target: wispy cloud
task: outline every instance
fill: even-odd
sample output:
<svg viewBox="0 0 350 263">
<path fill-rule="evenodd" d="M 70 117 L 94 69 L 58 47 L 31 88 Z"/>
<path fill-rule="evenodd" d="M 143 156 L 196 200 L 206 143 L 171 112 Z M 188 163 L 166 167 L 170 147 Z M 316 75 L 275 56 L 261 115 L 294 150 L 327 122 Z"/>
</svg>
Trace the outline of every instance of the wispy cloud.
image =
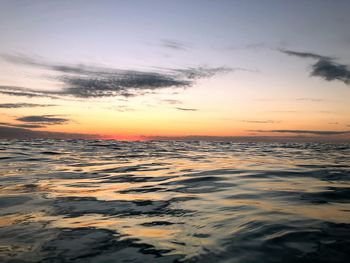
<svg viewBox="0 0 350 263">
<path fill-rule="evenodd" d="M 63 89 L 55 91 L 47 91 L 31 89 L 26 89 L 19 87 L 0 86 L 0 92 L 8 95 L 25 96 L 70 96 L 84 98 L 89 98 L 115 96 L 122 96 L 126 97 L 143 95 L 163 89 L 186 88 L 194 85 L 198 79 L 210 78 L 219 74 L 225 74 L 237 70 L 246 70 L 248 69 L 223 67 L 204 67 L 175 69 L 161 68 L 157 70 L 147 71 L 130 70 L 88 66 L 69 64 L 56 64 L 50 63 L 40 60 L 18 55 L 16 56 L 5 55 L 3 58 L 10 62 L 23 65 L 43 68 L 53 71 L 59 75 L 51 78 L 63 85 Z"/>
<path fill-rule="evenodd" d="M 57 105 L 49 104 L 43 104 L 27 103 L 2 103 L 4 104 L 0 104 L 0 108 L 25 108 L 42 107 L 46 107 L 55 106 Z"/>
<path fill-rule="evenodd" d="M 135 111 L 135 109 L 130 107 L 126 105 L 117 105 L 119 106 L 115 106 L 109 107 L 109 109 L 121 112 L 126 112 Z"/>
<path fill-rule="evenodd" d="M 319 59 L 324 60 L 332 60 L 332 58 L 330 57 L 324 56 L 317 54 L 309 52 L 301 52 L 295 51 L 284 49 L 279 49 L 279 51 L 286 54 L 291 56 L 295 56 L 303 58 Z"/>
<path fill-rule="evenodd" d="M 267 136 L 263 135 L 259 136 L 258 135 L 240 136 L 202 136 L 198 135 L 182 136 L 144 136 L 143 139 L 148 140 L 167 140 L 188 141 L 214 141 L 237 142 L 326 142 L 332 141 L 337 142 L 348 142 L 348 138 L 339 136 L 328 136 L 330 137 L 322 136 L 316 136 L 298 135 L 294 135 L 276 136 Z"/>
<path fill-rule="evenodd" d="M 54 99 L 62 99 L 62 97 L 51 95 L 54 93 L 47 91 L 43 91 L 32 89 L 14 86 L 8 86 L 0 85 L 0 94 L 2 94 L 12 96 L 17 96 L 31 98 L 42 97 Z"/>
<path fill-rule="evenodd" d="M 162 102 L 164 102 L 168 104 L 174 105 L 178 104 L 182 104 L 183 103 L 179 100 L 171 99 L 163 99 Z"/>
<path fill-rule="evenodd" d="M 164 39 L 162 40 L 161 41 L 161 46 L 171 49 L 176 50 L 185 50 L 189 48 L 190 47 L 186 44 L 182 42 L 174 40 Z"/>
<path fill-rule="evenodd" d="M 30 116 L 27 116 L 16 118 L 17 121 L 32 123 L 35 123 L 43 125 L 52 125 L 63 124 L 69 122 L 70 120 L 66 118 L 57 117 L 57 115 L 34 115 Z"/>
<path fill-rule="evenodd" d="M 325 101 L 325 99 L 315 98 L 296 98 L 296 101 L 301 101 L 316 102 L 321 102 Z"/>
<path fill-rule="evenodd" d="M 176 107 L 177 110 L 186 111 L 198 111 L 199 109 L 194 108 L 190 108 Z"/>
<path fill-rule="evenodd" d="M 270 120 L 242 120 L 241 122 L 249 123 L 262 124 L 269 124 L 276 123 L 280 123 L 280 121 Z"/>
<path fill-rule="evenodd" d="M 323 56 L 318 54 L 306 52 L 300 52 L 283 49 L 278 50 L 283 53 L 288 55 L 293 56 L 304 58 L 308 58 L 317 60 L 317 62 L 312 65 L 312 69 L 310 75 L 316 77 L 320 77 L 328 81 L 338 80 L 346 84 L 350 84 L 350 68 L 346 65 L 335 62 L 333 58 L 327 56 Z"/>
<path fill-rule="evenodd" d="M 299 134 L 303 134 L 320 135 L 335 135 L 350 134 L 350 131 L 334 131 L 316 130 L 250 130 L 254 132 L 265 133 L 282 133 Z"/>
</svg>

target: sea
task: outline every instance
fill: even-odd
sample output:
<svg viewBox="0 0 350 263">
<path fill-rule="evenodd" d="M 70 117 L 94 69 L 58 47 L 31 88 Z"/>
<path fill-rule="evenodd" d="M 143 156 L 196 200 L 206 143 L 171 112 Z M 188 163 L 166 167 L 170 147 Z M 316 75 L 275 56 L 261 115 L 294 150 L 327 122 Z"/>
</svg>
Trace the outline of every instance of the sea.
<svg viewBox="0 0 350 263">
<path fill-rule="evenodd" d="M 184 141 L 142 141 L 138 142 L 105 140 L 0 140 L 0 262 L 7 263 L 37 262 L 44 263 L 73 262 L 105 263 L 120 262 L 130 263 L 207 262 L 219 263 L 300 262 L 350 262 L 350 144 L 312 143 L 255 143 Z"/>
</svg>

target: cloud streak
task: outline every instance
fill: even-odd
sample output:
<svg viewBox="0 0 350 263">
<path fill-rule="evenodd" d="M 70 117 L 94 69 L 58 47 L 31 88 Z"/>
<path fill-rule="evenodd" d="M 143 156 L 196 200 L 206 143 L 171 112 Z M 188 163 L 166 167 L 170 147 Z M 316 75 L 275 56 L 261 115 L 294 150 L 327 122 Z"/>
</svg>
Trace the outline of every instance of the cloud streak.
<svg viewBox="0 0 350 263">
<path fill-rule="evenodd" d="M 161 46 L 163 46 L 163 47 L 175 50 L 185 50 L 189 48 L 188 45 L 185 44 L 181 42 L 173 40 L 165 39 L 164 38 L 161 42 Z"/>
<path fill-rule="evenodd" d="M 241 122 L 249 123 L 262 124 L 269 124 L 278 123 L 281 121 L 267 120 L 242 120 Z"/>
<path fill-rule="evenodd" d="M 326 99 L 312 98 L 297 98 L 296 101 L 301 101 L 316 102 L 324 102 L 325 100 Z"/>
<path fill-rule="evenodd" d="M 267 133 L 284 133 L 297 134 L 301 134 L 306 135 L 304 134 L 319 135 L 327 136 L 330 135 L 339 135 L 350 134 L 350 131 L 334 131 L 316 130 L 251 130 L 252 132 Z"/>
<path fill-rule="evenodd" d="M 169 89 L 186 88 L 194 85 L 198 79 L 210 78 L 220 74 L 226 74 L 238 70 L 245 70 L 247 69 L 223 67 L 204 67 L 175 69 L 161 68 L 156 70 L 148 71 L 131 70 L 97 67 L 90 67 L 82 65 L 65 64 L 54 64 L 20 55 L 15 56 L 3 55 L 3 57 L 9 62 L 17 64 L 47 69 L 55 72 L 56 76 L 49 77 L 62 85 L 63 89 L 54 91 L 27 89 L 19 87 L 0 86 L 0 92 L 8 95 L 33 97 L 48 96 L 70 96 L 82 98 L 92 98 L 118 96 L 130 97 L 143 95 L 165 89 Z"/>
<path fill-rule="evenodd" d="M 0 125 L 12 127 L 27 128 L 43 128 L 46 126 L 35 124 L 15 124 L 3 122 L 0 122 Z"/>
<path fill-rule="evenodd" d="M 181 104 L 183 103 L 179 100 L 171 99 L 163 99 L 162 102 L 172 105 L 175 105 L 178 104 L 176 105 Z"/>
<path fill-rule="evenodd" d="M 300 52 L 283 49 L 278 50 L 285 54 L 302 58 L 308 58 L 318 60 L 312 65 L 312 69 L 310 73 L 310 76 L 322 78 L 327 81 L 332 81 L 337 80 L 342 82 L 348 85 L 350 84 L 350 68 L 346 65 L 335 62 L 333 58 L 327 56 L 323 56 L 318 54 L 306 52 Z"/>
<path fill-rule="evenodd" d="M 65 118 L 57 117 L 57 115 L 31 115 L 33 116 L 28 116 L 20 117 L 15 120 L 23 122 L 34 123 L 44 125 L 52 125 L 63 124 L 69 122 L 70 120 Z"/>
<path fill-rule="evenodd" d="M 190 108 L 176 107 L 177 110 L 186 111 L 197 111 L 200 109 Z"/>
<path fill-rule="evenodd" d="M 324 56 L 317 54 L 309 52 L 301 52 L 295 51 L 284 49 L 279 49 L 279 51 L 288 55 L 293 56 L 304 58 L 318 59 L 323 60 L 332 60 L 332 58 L 330 57 Z"/>
<path fill-rule="evenodd" d="M 15 96 L 31 98 L 43 97 L 47 98 L 56 99 L 62 99 L 62 97 L 52 95 L 53 93 L 54 92 L 47 91 L 43 91 L 32 89 L 14 86 L 8 86 L 0 85 L 0 94 L 8 95 L 11 96 Z"/>
<path fill-rule="evenodd" d="M 98 139 L 102 136 L 89 134 L 69 133 L 56 132 L 40 131 L 34 131 L 29 129 L 23 128 L 14 127 L 2 126 L 0 124 L 0 139 L 33 139 L 37 138 L 50 139 Z"/>
<path fill-rule="evenodd" d="M 27 103 L 2 103 L 4 104 L 0 104 L 0 108 L 9 108 L 7 109 L 16 108 L 25 108 L 42 107 L 46 107 L 55 106 L 57 105 L 49 104 L 43 104 Z"/>
</svg>

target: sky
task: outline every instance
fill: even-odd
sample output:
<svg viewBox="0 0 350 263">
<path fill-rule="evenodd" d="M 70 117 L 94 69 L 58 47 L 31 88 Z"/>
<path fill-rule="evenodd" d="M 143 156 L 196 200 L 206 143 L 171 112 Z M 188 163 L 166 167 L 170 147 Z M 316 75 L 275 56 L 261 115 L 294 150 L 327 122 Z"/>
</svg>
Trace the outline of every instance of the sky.
<svg viewBox="0 0 350 263">
<path fill-rule="evenodd" d="M 342 0 L 277 1 L 273 0 L 166 1 L 162 0 L 98 1 L 35 1 L 0 0 L 0 138 L 93 138 L 131 140 L 187 138 L 295 138 L 338 140 L 350 141 L 350 15 L 350 1 Z"/>
</svg>

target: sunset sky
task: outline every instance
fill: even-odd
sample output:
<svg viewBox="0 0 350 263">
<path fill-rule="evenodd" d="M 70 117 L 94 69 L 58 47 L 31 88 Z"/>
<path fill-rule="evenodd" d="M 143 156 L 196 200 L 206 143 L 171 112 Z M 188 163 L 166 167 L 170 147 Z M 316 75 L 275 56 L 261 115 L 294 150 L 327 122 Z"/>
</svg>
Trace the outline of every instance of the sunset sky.
<svg viewBox="0 0 350 263">
<path fill-rule="evenodd" d="M 350 138 L 350 14 L 350 1 L 272 1 L 267 0 L 189 1 L 28 1 L 0 0 L 0 138 L 13 137 L 79 137 L 83 134 L 98 138 L 129 139 L 166 138 L 189 136 L 298 136 L 305 137 Z"/>
</svg>

